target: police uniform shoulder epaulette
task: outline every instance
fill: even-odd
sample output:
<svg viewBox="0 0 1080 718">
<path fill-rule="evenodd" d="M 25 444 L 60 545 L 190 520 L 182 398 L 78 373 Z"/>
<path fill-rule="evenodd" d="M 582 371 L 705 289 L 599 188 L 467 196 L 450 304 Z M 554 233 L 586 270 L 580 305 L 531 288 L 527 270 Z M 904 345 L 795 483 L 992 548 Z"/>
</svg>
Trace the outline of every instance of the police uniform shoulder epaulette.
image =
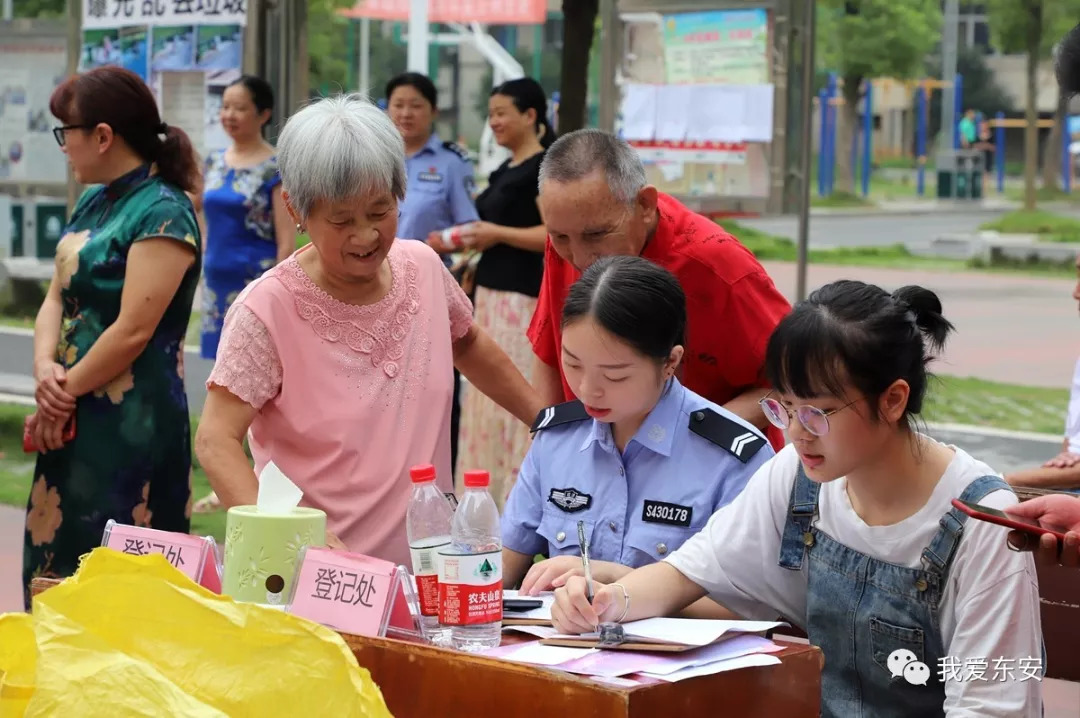
<svg viewBox="0 0 1080 718">
<path fill-rule="evenodd" d="M 590 418 L 582 402 L 576 400 L 544 408 L 537 416 L 531 427 L 531 432 L 535 432 L 565 424 L 584 420 Z"/>
<path fill-rule="evenodd" d="M 691 412 L 689 427 L 691 431 L 726 450 L 745 464 L 767 443 L 763 436 L 730 417 L 723 415 L 709 408 L 705 408 Z"/>
<path fill-rule="evenodd" d="M 470 161 L 470 156 L 468 150 L 454 142 L 450 141 L 444 141 L 442 144 L 443 148 L 455 153 L 464 161 Z"/>
</svg>

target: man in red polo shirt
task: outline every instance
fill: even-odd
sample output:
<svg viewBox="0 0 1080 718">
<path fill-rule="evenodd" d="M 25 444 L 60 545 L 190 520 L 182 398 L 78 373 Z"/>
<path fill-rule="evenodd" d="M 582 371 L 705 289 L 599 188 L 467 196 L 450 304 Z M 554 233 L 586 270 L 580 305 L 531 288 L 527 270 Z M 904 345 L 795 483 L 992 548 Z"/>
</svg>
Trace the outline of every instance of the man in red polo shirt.
<svg viewBox="0 0 1080 718">
<path fill-rule="evenodd" d="M 560 317 L 569 287 L 597 257 L 615 255 L 640 255 L 666 268 L 679 279 L 687 298 L 688 322 L 682 381 L 689 388 L 768 432 L 769 439 L 777 450 L 783 445 L 783 435 L 766 421 L 758 404 L 766 384 L 762 371 L 766 346 L 773 329 L 791 308 L 753 254 L 717 224 L 648 185 L 640 159 L 632 146 L 608 133 L 587 128 L 562 136 L 547 151 L 540 172 L 539 205 L 550 238 L 545 250 L 544 274 L 537 306 L 528 333 L 536 358 L 532 381 L 546 402 L 555 404 L 575 398 L 562 373 Z"/>
</svg>

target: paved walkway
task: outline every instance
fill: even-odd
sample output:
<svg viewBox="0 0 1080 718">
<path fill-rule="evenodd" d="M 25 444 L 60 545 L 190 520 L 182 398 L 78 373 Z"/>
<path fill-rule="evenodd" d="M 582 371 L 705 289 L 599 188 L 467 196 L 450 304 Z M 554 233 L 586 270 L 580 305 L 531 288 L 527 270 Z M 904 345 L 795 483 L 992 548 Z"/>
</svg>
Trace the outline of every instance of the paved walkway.
<svg viewBox="0 0 1080 718">
<path fill-rule="evenodd" d="M 21 587 L 22 579 L 22 550 L 25 514 L 22 509 L 0 505 L 0 613 L 22 610 L 23 600 Z"/>
<path fill-rule="evenodd" d="M 1080 319 L 1076 302 L 1070 297 L 1076 283 L 1067 279 L 1052 279 L 994 273 L 917 271 L 880 268 L 809 265 L 807 283 L 809 290 L 839 279 L 856 279 L 877 284 L 891 291 L 906 284 L 918 284 L 937 292 L 942 302 L 944 314 L 958 329 L 949 340 L 943 358 L 932 367 L 938 373 L 1027 385 L 1065 388 L 1070 384 L 1074 365 L 1080 355 Z M 765 262 L 765 268 L 788 299 L 794 299 L 796 284 L 796 264 L 783 262 Z"/>
</svg>

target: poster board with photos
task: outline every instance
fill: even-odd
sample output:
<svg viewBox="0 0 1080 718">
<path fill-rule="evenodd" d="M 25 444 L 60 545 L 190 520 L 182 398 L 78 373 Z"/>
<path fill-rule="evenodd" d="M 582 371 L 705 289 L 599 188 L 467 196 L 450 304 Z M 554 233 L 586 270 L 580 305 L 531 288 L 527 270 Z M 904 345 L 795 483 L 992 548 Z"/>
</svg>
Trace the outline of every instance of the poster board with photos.
<svg viewBox="0 0 1080 718">
<path fill-rule="evenodd" d="M 119 65 L 139 75 L 153 90 L 165 121 L 186 130 L 200 156 L 228 146 L 229 140 L 220 124 L 219 113 L 225 88 L 240 77 L 243 53 L 243 39 L 247 0 L 83 0 L 82 43 L 79 65 L 80 72 L 104 65 Z"/>
</svg>

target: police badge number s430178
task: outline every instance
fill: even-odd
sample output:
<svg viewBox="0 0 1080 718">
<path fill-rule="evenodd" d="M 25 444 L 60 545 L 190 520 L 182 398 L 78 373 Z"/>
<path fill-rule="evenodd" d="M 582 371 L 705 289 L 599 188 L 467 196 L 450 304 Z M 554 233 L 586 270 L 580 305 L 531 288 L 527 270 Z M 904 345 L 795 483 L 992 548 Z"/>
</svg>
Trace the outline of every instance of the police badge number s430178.
<svg viewBox="0 0 1080 718">
<path fill-rule="evenodd" d="M 591 506 L 592 498 L 590 494 L 583 493 L 573 488 L 566 488 L 562 489 L 551 489 L 549 496 L 548 501 L 568 513 L 576 513 L 587 509 Z"/>
</svg>

